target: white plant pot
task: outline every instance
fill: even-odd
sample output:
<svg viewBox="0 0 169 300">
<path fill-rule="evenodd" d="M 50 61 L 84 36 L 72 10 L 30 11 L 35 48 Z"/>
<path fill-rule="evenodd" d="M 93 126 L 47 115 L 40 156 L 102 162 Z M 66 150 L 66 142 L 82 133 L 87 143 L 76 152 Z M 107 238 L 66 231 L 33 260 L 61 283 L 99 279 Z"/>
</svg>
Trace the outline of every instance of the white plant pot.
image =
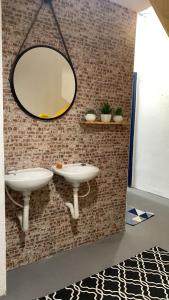
<svg viewBox="0 0 169 300">
<path fill-rule="evenodd" d="M 116 122 L 122 122 L 123 120 L 123 116 L 118 115 L 114 115 L 116 116 L 113 116 L 113 121 Z"/>
<path fill-rule="evenodd" d="M 86 114 L 85 117 L 86 121 L 93 122 L 96 120 L 96 115 L 94 114 Z"/>
<path fill-rule="evenodd" d="M 110 114 L 101 114 L 101 121 L 104 122 L 110 122 L 111 120 L 112 115 Z"/>
</svg>

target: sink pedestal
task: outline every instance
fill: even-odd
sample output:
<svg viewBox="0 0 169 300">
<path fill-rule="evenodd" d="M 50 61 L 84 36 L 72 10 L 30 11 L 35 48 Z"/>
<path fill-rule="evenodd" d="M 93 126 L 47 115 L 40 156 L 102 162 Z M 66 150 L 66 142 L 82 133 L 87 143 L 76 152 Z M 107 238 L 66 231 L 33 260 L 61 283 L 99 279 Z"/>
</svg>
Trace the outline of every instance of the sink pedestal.
<svg viewBox="0 0 169 300">
<path fill-rule="evenodd" d="M 24 192 L 23 193 L 23 197 L 24 203 L 23 212 L 18 213 L 18 218 L 20 222 L 21 227 L 23 231 L 24 232 L 28 231 L 29 227 L 29 208 L 30 198 L 31 192 L 27 191 L 26 191 Z"/>
</svg>

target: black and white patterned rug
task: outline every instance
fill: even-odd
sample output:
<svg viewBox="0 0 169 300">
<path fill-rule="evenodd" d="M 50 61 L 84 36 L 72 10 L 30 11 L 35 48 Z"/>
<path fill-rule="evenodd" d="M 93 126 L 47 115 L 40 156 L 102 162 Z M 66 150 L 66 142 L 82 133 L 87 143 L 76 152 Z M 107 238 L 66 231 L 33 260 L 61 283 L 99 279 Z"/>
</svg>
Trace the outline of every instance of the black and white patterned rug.
<svg viewBox="0 0 169 300">
<path fill-rule="evenodd" d="M 77 283 L 63 289 L 50 295 L 35 300 L 112 300 L 110 299 L 117 300 L 156 300 L 169 299 L 169 252 L 166 251 L 158 247 L 153 248 L 125 261 L 113 267 L 107 269 L 89 277 Z"/>
</svg>

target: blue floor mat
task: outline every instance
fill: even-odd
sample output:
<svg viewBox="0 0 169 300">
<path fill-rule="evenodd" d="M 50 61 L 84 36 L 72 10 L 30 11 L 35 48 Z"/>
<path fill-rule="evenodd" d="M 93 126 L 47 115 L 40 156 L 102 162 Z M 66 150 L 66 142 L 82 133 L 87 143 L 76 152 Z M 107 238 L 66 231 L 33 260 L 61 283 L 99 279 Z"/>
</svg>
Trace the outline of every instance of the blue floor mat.
<svg viewBox="0 0 169 300">
<path fill-rule="evenodd" d="M 145 211 L 142 211 L 133 207 L 131 208 L 127 208 L 126 211 L 126 223 L 130 225 L 134 226 L 140 223 L 145 221 L 154 216 L 154 213 Z"/>
</svg>

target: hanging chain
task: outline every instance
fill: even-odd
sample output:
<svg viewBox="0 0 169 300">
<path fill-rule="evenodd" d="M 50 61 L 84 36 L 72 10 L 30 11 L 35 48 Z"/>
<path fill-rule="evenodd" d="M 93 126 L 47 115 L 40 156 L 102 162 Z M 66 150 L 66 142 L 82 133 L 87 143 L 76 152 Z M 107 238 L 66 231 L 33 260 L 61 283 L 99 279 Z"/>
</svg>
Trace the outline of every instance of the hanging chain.
<svg viewBox="0 0 169 300">
<path fill-rule="evenodd" d="M 48 0 L 50 1 L 48 2 L 52 12 L 53 17 L 55 21 L 55 24 L 61 37 L 62 41 L 63 44 L 67 55 L 69 61 L 71 65 L 72 66 L 73 66 L 68 50 L 67 45 L 66 47 L 66 43 L 65 41 L 62 33 L 61 28 L 57 19 L 54 9 L 52 2 L 52 0 Z"/>
<path fill-rule="evenodd" d="M 69 63 L 73 66 L 68 50 L 67 46 L 62 33 L 61 28 L 57 19 L 52 2 L 52 0 L 42 0 L 40 6 L 35 14 L 34 18 L 32 22 L 24 39 L 21 45 L 17 54 L 17 58 L 21 52 L 26 41 L 35 23 L 42 8 L 45 3 L 48 4 L 51 10 L 52 14 L 53 17 L 55 22 L 55 26 L 56 26 L 61 37 L 62 42 L 64 46 L 65 50 Z"/>
<path fill-rule="evenodd" d="M 24 40 L 23 41 L 19 49 L 17 56 L 18 56 L 23 48 L 24 45 L 29 35 L 29 34 L 31 31 L 36 21 L 42 7 L 44 3 L 44 0 L 42 0 L 41 4 L 36 13 L 35 14 L 34 18 L 30 26 L 30 28 L 29 28 Z"/>
</svg>

